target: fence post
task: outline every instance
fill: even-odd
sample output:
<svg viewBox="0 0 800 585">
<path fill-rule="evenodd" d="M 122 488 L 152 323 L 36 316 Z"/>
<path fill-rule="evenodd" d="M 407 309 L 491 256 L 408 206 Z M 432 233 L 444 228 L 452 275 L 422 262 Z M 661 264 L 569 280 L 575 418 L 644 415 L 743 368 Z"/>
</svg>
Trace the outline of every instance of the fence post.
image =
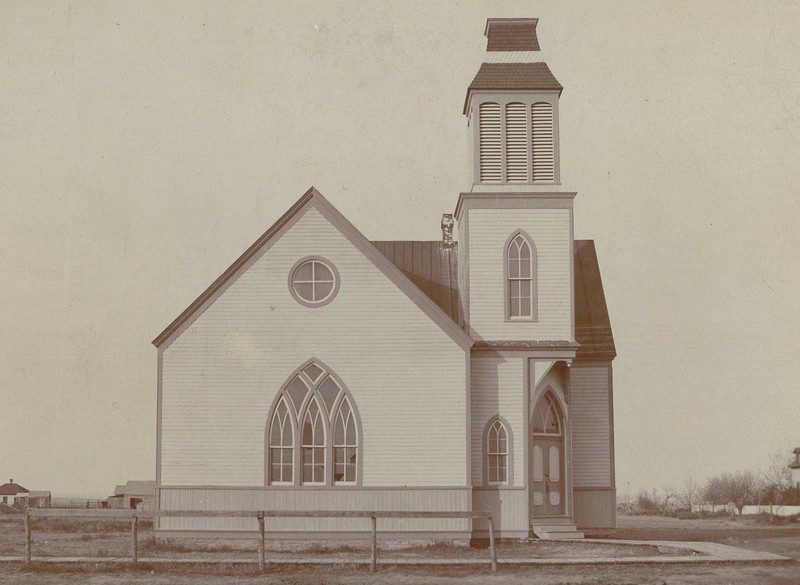
<svg viewBox="0 0 800 585">
<path fill-rule="evenodd" d="M 263 573 L 265 570 L 265 520 L 263 512 L 259 512 L 257 516 L 258 517 L 259 531 L 259 543 L 258 547 L 259 561 L 259 571 Z"/>
<path fill-rule="evenodd" d="M 497 569 L 497 561 L 495 541 L 494 527 L 493 520 L 491 514 L 489 514 L 488 519 L 489 535 L 490 545 L 491 565 L 491 569 L 492 573 L 496 573 Z"/>
<path fill-rule="evenodd" d="M 133 566 L 136 567 L 138 563 L 138 516 L 135 512 L 132 518 L 131 530 L 132 548 L 132 558 Z"/>
<path fill-rule="evenodd" d="M 376 572 L 377 568 L 377 519 L 376 514 L 373 513 L 371 516 L 371 528 L 372 532 L 371 555 L 370 572 L 372 573 Z"/>
<path fill-rule="evenodd" d="M 32 532 L 30 510 L 26 507 L 24 523 L 25 529 L 25 547 L 25 562 L 26 566 L 31 564 L 31 555 L 32 541 L 31 530 Z"/>
</svg>

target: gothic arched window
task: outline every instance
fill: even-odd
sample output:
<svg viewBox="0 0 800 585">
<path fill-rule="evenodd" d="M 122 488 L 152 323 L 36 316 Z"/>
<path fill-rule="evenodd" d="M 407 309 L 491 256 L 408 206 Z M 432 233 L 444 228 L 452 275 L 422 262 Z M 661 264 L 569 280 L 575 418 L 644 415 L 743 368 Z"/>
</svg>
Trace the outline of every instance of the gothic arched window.
<svg viewBox="0 0 800 585">
<path fill-rule="evenodd" d="M 508 433 L 504 424 L 499 420 L 495 420 L 490 426 L 486 435 L 487 479 L 489 484 L 502 484 L 508 482 L 509 447 L 509 442 Z"/>
<path fill-rule="evenodd" d="M 284 385 L 274 402 L 267 431 L 266 480 L 267 485 L 311 485 L 360 484 L 360 419 L 352 397 L 343 385 L 327 367 L 313 359 L 299 369 Z"/>
<path fill-rule="evenodd" d="M 506 318 L 510 320 L 533 320 L 537 319 L 536 295 L 537 291 L 536 266 L 536 251 L 531 241 L 523 233 L 517 232 L 508 242 L 506 246 L 505 270 L 506 278 Z"/>
</svg>

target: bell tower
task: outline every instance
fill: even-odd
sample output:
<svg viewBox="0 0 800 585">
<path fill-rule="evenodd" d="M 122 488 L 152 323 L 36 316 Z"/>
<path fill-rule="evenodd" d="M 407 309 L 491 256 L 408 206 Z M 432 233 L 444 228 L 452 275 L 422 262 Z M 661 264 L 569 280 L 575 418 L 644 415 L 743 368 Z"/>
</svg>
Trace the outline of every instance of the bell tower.
<svg viewBox="0 0 800 585">
<path fill-rule="evenodd" d="M 489 18 L 484 33 L 488 40 L 484 60 L 467 90 L 464 108 L 470 130 L 473 164 L 470 191 L 460 195 L 455 214 L 458 223 L 459 249 L 459 283 L 462 314 L 471 334 L 478 340 L 521 343 L 562 342 L 568 346 L 574 343 L 573 264 L 573 200 L 576 193 L 562 190 L 559 131 L 559 98 L 563 89 L 543 59 L 537 35 L 538 18 Z"/>
<path fill-rule="evenodd" d="M 473 191 L 496 191 L 524 185 L 532 186 L 560 184 L 560 166 L 558 130 L 558 100 L 563 88 L 543 60 L 536 32 L 537 18 L 525 19 L 488 19 L 485 30 L 487 45 L 485 60 L 468 88 L 464 109 L 472 129 L 473 159 Z"/>
</svg>

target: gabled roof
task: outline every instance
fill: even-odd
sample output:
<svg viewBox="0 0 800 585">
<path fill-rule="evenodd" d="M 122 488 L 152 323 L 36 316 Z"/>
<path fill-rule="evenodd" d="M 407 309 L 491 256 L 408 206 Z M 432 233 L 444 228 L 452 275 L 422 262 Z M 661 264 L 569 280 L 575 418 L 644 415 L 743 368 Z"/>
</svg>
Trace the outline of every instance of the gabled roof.
<svg viewBox="0 0 800 585">
<path fill-rule="evenodd" d="M 132 480 L 123 485 L 117 485 L 114 491 L 114 495 L 143 496 L 154 496 L 156 481 L 142 481 Z"/>
<path fill-rule="evenodd" d="M 484 90 L 521 90 L 538 91 L 551 90 L 561 92 L 564 88 L 553 75 L 546 63 L 542 62 L 535 62 L 531 63 L 482 63 L 477 74 L 468 88 L 463 111 L 466 115 L 471 94 L 475 91 Z"/>
<path fill-rule="evenodd" d="M 612 360 L 616 355 L 616 351 L 600 273 L 594 242 L 590 240 L 575 240 L 574 245 L 575 301 L 575 329 L 576 341 L 582 345 L 577 354 L 577 359 L 600 360 Z"/>
<path fill-rule="evenodd" d="M 468 349 L 474 341 L 442 309 L 407 278 L 401 271 L 370 243 L 362 233 L 358 230 L 331 204 L 312 186 L 283 216 L 260 237 L 152 342 L 156 347 L 160 347 L 173 338 L 174 334 L 189 324 L 213 302 L 216 294 L 225 288 L 262 252 L 309 208 L 314 207 L 332 224 L 339 229 L 346 238 L 379 269 L 447 334 L 464 349 Z"/>
<path fill-rule="evenodd" d="M 457 253 L 456 244 L 446 245 L 441 241 L 375 241 L 371 243 L 427 296 L 449 316 L 454 322 L 458 323 Z"/>
<path fill-rule="evenodd" d="M 575 291 L 575 335 L 579 346 L 576 358 L 590 360 L 611 360 L 616 356 L 616 352 L 594 245 L 592 240 L 576 240 L 574 245 Z M 457 282 L 457 243 L 451 248 L 445 247 L 441 241 L 380 241 L 372 243 L 416 285 L 445 311 L 455 323 L 459 322 Z M 526 348 L 532 349 L 551 346 L 578 347 L 571 342 L 554 340 L 542 341 L 511 341 L 497 342 L 476 342 L 475 347 L 489 345 L 493 347 Z"/>
<path fill-rule="evenodd" d="M 16 483 L 12 480 L 4 484 L 0 485 L 0 496 L 15 496 L 21 493 L 27 493 L 30 491 Z"/>
</svg>

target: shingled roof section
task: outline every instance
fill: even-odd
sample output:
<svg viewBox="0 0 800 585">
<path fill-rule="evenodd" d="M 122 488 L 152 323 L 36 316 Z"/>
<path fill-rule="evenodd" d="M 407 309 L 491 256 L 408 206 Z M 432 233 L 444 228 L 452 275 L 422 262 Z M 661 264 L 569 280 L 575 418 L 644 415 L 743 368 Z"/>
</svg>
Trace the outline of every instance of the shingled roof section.
<svg viewBox="0 0 800 585">
<path fill-rule="evenodd" d="M 497 21 L 489 19 L 486 30 L 487 42 L 487 51 L 491 52 L 498 51 L 539 51 L 540 49 L 536 32 L 537 19 L 528 19 L 504 21 Z"/>
<path fill-rule="evenodd" d="M 532 63 L 483 63 L 468 89 L 463 112 L 466 114 L 470 96 L 473 91 L 484 90 L 553 90 L 561 92 L 564 88 L 553 75 L 546 63 L 542 62 Z"/>
<path fill-rule="evenodd" d="M 408 277 L 417 287 L 437 304 L 454 322 L 458 323 L 457 260 L 457 244 L 446 246 L 440 241 L 373 241 L 373 245 Z M 612 360 L 616 355 L 615 347 L 594 245 L 592 240 L 579 240 L 574 242 L 575 266 L 575 301 L 576 341 L 581 345 L 576 354 L 577 359 L 594 360 Z M 543 342 L 539 345 L 545 345 L 551 342 Z"/>
<path fill-rule="evenodd" d="M 27 493 L 30 491 L 16 483 L 11 479 L 10 481 L 4 484 L 0 485 L 0 496 L 14 496 L 21 493 Z"/>
<path fill-rule="evenodd" d="M 454 322 L 458 323 L 457 268 L 457 249 L 454 245 L 449 246 L 440 241 L 375 241 L 371 243 L 426 295 L 438 305 Z"/>
<path fill-rule="evenodd" d="M 610 361 L 617 356 L 599 268 L 594 242 L 590 240 L 575 240 L 574 245 L 575 292 L 575 329 L 576 341 L 581 344 L 581 348 L 577 353 L 577 359 Z"/>
</svg>

